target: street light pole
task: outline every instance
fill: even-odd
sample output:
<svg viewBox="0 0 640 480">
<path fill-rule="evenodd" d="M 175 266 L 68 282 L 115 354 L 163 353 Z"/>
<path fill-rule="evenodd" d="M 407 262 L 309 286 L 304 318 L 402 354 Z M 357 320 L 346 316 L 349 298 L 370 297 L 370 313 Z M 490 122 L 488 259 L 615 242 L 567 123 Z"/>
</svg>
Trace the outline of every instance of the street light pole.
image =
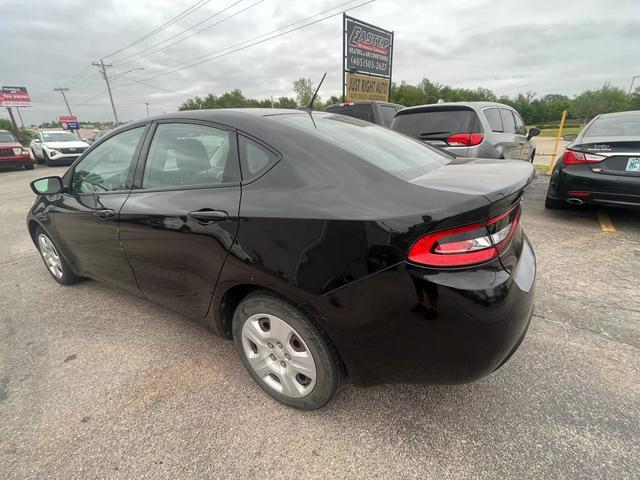
<svg viewBox="0 0 640 480">
<path fill-rule="evenodd" d="M 100 62 L 93 62 L 92 64 L 100 69 L 103 77 L 106 83 L 107 88 L 112 108 L 115 122 L 116 128 L 118 124 L 118 120 L 116 108 L 113 99 L 108 76 L 106 72 L 106 67 L 112 67 L 112 64 L 104 64 L 103 59 L 100 59 Z"/>
</svg>

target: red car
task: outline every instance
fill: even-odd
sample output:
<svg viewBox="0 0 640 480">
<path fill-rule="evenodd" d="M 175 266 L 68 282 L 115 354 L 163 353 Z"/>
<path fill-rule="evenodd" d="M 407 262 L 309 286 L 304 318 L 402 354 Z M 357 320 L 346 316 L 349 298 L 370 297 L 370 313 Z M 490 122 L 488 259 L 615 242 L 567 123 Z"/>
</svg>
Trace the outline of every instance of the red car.
<svg viewBox="0 0 640 480">
<path fill-rule="evenodd" d="M 0 130 L 0 167 L 11 166 L 24 166 L 24 168 L 29 170 L 34 168 L 34 164 L 29 151 L 20 144 L 12 133 L 6 130 Z"/>
</svg>

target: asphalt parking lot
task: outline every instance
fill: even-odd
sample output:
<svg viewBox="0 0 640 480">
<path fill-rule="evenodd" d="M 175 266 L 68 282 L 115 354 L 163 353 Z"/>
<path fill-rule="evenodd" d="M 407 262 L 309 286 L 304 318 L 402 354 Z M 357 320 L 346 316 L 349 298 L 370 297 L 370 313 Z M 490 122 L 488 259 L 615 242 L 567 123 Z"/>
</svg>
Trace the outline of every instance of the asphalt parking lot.
<svg viewBox="0 0 640 480">
<path fill-rule="evenodd" d="M 362 388 L 346 385 L 328 408 L 309 413 L 291 410 L 269 399 L 244 371 L 231 343 L 217 338 L 195 323 L 138 298 L 92 280 L 62 288 L 51 279 L 28 236 L 24 218 L 34 198 L 27 182 L 48 174 L 61 174 L 65 168 L 36 167 L 34 171 L 0 171 L 0 320 L 0 471 L 5 479 L 71 478 L 489 478 L 637 478 L 640 471 L 640 216 L 637 212 L 593 209 L 548 211 L 543 206 L 548 176 L 537 177 L 524 200 L 523 224 L 536 250 L 538 265 L 536 311 L 528 334 L 518 352 L 503 368 L 478 383 L 454 386 L 390 385 Z"/>
</svg>

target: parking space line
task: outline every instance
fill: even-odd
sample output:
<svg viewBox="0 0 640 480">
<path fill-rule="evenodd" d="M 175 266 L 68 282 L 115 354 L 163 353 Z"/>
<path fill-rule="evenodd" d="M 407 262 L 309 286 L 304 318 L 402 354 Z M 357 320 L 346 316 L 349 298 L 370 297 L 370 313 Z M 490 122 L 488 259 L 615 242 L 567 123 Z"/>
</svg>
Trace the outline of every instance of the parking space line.
<svg viewBox="0 0 640 480">
<path fill-rule="evenodd" d="M 597 212 L 597 217 L 599 221 L 601 228 L 604 233 L 615 233 L 616 231 L 608 214 L 606 210 L 600 209 Z"/>
</svg>

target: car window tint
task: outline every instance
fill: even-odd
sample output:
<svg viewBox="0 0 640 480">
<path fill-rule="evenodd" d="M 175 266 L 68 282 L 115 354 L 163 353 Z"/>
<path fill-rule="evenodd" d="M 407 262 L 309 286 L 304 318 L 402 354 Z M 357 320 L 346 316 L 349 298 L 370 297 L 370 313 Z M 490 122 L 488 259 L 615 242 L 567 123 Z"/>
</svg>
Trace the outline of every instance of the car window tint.
<svg viewBox="0 0 640 480">
<path fill-rule="evenodd" d="M 502 132 L 503 130 L 502 121 L 499 108 L 490 108 L 483 111 L 485 116 L 493 132 Z"/>
<path fill-rule="evenodd" d="M 320 138 L 336 147 L 340 148 L 361 160 L 365 161 L 393 175 L 406 180 L 411 180 L 434 170 L 450 162 L 453 158 L 444 155 L 419 141 L 406 137 L 383 127 L 352 118 L 336 115 L 319 114 L 311 116 L 307 114 L 290 114 L 268 117 L 274 121 L 285 123 Z"/>
<path fill-rule="evenodd" d="M 625 114 L 625 115 L 610 117 L 601 117 L 597 119 L 588 127 L 583 136 L 585 137 L 602 136 L 640 136 L 640 115 Z"/>
<path fill-rule="evenodd" d="M 278 158 L 276 154 L 255 142 L 243 136 L 239 136 L 239 144 L 242 174 L 243 180 L 246 181 L 256 177 L 271 165 L 276 162 Z"/>
<path fill-rule="evenodd" d="M 107 140 L 86 155 L 74 168 L 71 190 L 76 193 L 101 192 L 127 189 L 126 183 L 129 170 L 137 148 L 141 140 L 145 127 L 141 126 L 122 132 Z"/>
<path fill-rule="evenodd" d="M 389 128 L 397 111 L 395 107 L 390 105 L 380 105 L 380 108 L 382 113 L 382 117 L 383 125 Z"/>
<path fill-rule="evenodd" d="M 442 108 L 434 107 L 434 109 L 410 111 L 396 116 L 392 125 L 392 129 L 410 136 L 426 140 L 446 140 L 449 136 L 459 133 L 472 133 L 477 116 L 473 110 L 467 109 L 460 109 Z"/>
<path fill-rule="evenodd" d="M 16 140 L 14 136 L 11 133 L 7 132 L 0 132 L 0 142 L 16 142 Z"/>
<path fill-rule="evenodd" d="M 501 119 L 502 117 L 503 131 L 505 133 L 515 133 L 516 131 L 515 123 L 513 115 L 511 111 L 506 109 L 500 109 Z"/>
<path fill-rule="evenodd" d="M 237 177 L 232 174 L 234 160 L 229 160 L 236 157 L 232 154 L 231 146 L 232 136 L 228 131 L 208 126 L 183 123 L 168 123 L 158 125 L 151 143 L 145 167 L 142 184 L 142 189 L 185 186 L 213 186 L 237 181 Z"/>
<path fill-rule="evenodd" d="M 373 122 L 372 109 L 370 104 L 354 104 L 356 105 L 346 106 L 342 107 L 337 113 L 370 122 Z"/>
<path fill-rule="evenodd" d="M 522 119 L 518 113 L 514 112 L 512 112 L 515 121 L 516 133 L 520 134 L 521 135 L 525 135 L 527 134 L 527 130 L 525 125 Z"/>
</svg>

